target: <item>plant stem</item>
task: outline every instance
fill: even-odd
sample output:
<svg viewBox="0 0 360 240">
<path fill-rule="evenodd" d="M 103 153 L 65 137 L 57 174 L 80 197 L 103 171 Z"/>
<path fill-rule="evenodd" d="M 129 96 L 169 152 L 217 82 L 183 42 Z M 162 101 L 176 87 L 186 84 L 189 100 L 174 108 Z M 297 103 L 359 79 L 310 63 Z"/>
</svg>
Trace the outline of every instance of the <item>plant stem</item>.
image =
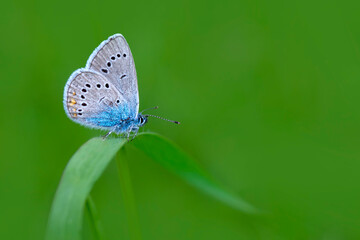
<svg viewBox="0 0 360 240">
<path fill-rule="evenodd" d="M 128 163 L 125 156 L 125 151 L 122 149 L 116 156 L 116 160 L 119 174 L 120 184 L 124 199 L 124 202 L 126 210 L 128 221 L 130 235 L 130 239 L 135 240 L 142 240 L 141 234 L 135 200 L 132 188 L 132 186 Z"/>
<path fill-rule="evenodd" d="M 101 240 L 103 240 L 103 232 L 101 224 L 96 208 L 95 204 L 90 194 L 89 194 L 86 201 L 86 207 L 89 213 L 90 219 L 93 226 L 94 231 L 96 236 L 96 239 Z"/>
</svg>

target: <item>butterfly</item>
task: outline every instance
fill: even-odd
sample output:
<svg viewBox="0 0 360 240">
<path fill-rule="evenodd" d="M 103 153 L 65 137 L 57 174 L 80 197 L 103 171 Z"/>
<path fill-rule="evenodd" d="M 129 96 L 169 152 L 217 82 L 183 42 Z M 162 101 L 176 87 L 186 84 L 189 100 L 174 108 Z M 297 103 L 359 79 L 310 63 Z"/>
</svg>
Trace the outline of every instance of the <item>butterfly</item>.
<svg viewBox="0 0 360 240">
<path fill-rule="evenodd" d="M 133 138 L 135 137 L 140 127 L 147 123 L 149 117 L 154 117 L 180 124 L 179 122 L 152 115 L 144 115 L 139 112 L 139 97 L 136 70 L 133 57 L 129 46 L 124 37 L 120 34 L 116 34 L 111 36 L 100 44 L 92 53 L 87 61 L 85 68 L 78 69 L 71 74 L 65 86 L 63 101 L 65 112 L 70 119 L 84 126 L 109 131 L 104 137 L 105 138 L 113 132 L 117 134 L 123 134 L 129 139 L 131 133 L 134 133 Z"/>
</svg>

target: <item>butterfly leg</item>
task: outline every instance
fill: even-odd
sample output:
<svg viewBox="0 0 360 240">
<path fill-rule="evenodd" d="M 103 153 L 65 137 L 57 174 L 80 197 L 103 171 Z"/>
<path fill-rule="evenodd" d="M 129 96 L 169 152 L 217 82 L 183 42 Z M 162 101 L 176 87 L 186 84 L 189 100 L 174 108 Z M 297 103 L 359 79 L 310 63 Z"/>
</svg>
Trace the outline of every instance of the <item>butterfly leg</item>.
<svg viewBox="0 0 360 240">
<path fill-rule="evenodd" d="M 136 137 L 139 130 L 139 128 L 137 128 L 136 127 L 135 132 L 131 140 L 131 141 L 134 140 L 135 136 Z"/>
<path fill-rule="evenodd" d="M 113 131 L 112 130 L 110 131 L 102 137 L 104 141 Z"/>
<path fill-rule="evenodd" d="M 111 133 L 116 132 L 116 127 L 115 127 L 111 129 L 108 133 L 103 136 L 103 140 L 105 140 Z"/>
<path fill-rule="evenodd" d="M 130 134 L 133 128 L 133 126 L 131 126 L 127 132 L 127 140 L 129 143 L 130 139 Z"/>
</svg>

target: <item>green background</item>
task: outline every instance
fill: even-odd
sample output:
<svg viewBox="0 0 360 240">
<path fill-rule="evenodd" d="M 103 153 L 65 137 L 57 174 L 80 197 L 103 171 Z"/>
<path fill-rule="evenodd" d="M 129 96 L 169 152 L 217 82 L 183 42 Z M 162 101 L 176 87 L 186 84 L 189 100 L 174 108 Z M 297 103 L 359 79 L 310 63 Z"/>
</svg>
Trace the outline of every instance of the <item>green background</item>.
<svg viewBox="0 0 360 240">
<path fill-rule="evenodd" d="M 360 239 L 360 156 L 359 147 L 360 35 L 359 5 L 354 1 L 197 1 L 21 1 L 2 1 L 0 13 L 0 95 L 1 123 L 0 196 L 0 239 L 43 239 L 45 232 L 47 219 L 54 194 L 66 163 L 79 146 L 91 137 L 104 134 L 98 131 L 87 129 L 70 121 L 66 116 L 62 104 L 63 88 L 70 74 L 78 68 L 84 67 L 87 59 L 98 44 L 114 33 L 122 33 L 130 45 L 137 68 L 140 96 L 140 109 L 159 105 L 160 109 L 151 113 L 181 121 L 179 126 L 152 118 L 144 129 L 157 132 L 171 139 L 192 156 L 218 181 L 267 214 L 258 218 L 244 215 L 198 192 L 134 149 L 130 151 L 133 157 L 129 163 L 143 239 L 215 239 Z M 107 239 L 129 239 L 125 208 L 114 162 L 93 189 L 93 196 L 98 208 Z M 84 239 L 92 239 L 91 231 L 85 219 Z"/>
</svg>

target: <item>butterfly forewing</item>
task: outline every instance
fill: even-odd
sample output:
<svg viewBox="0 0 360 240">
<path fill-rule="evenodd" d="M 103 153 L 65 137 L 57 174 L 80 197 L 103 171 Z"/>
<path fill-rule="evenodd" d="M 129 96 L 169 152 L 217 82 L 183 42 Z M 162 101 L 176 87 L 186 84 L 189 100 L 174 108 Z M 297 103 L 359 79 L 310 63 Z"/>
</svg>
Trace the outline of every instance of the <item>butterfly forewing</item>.
<svg viewBox="0 0 360 240">
<path fill-rule="evenodd" d="M 113 83 L 114 85 L 127 101 L 132 111 L 134 111 L 137 115 L 139 106 L 139 102 L 137 80 L 135 65 L 131 51 L 124 37 L 120 34 L 115 34 L 100 44 L 98 48 L 93 52 L 87 62 L 86 68 L 97 72 Z"/>
<path fill-rule="evenodd" d="M 93 121 L 87 121 L 96 117 L 110 107 L 113 108 L 117 108 L 122 105 L 125 105 L 127 102 L 111 81 L 98 73 L 87 69 L 81 69 L 74 72 L 69 79 L 66 85 L 64 95 L 64 107 L 67 114 L 70 118 L 76 122 L 95 127 L 108 127 L 104 125 L 100 125 Z"/>
</svg>

